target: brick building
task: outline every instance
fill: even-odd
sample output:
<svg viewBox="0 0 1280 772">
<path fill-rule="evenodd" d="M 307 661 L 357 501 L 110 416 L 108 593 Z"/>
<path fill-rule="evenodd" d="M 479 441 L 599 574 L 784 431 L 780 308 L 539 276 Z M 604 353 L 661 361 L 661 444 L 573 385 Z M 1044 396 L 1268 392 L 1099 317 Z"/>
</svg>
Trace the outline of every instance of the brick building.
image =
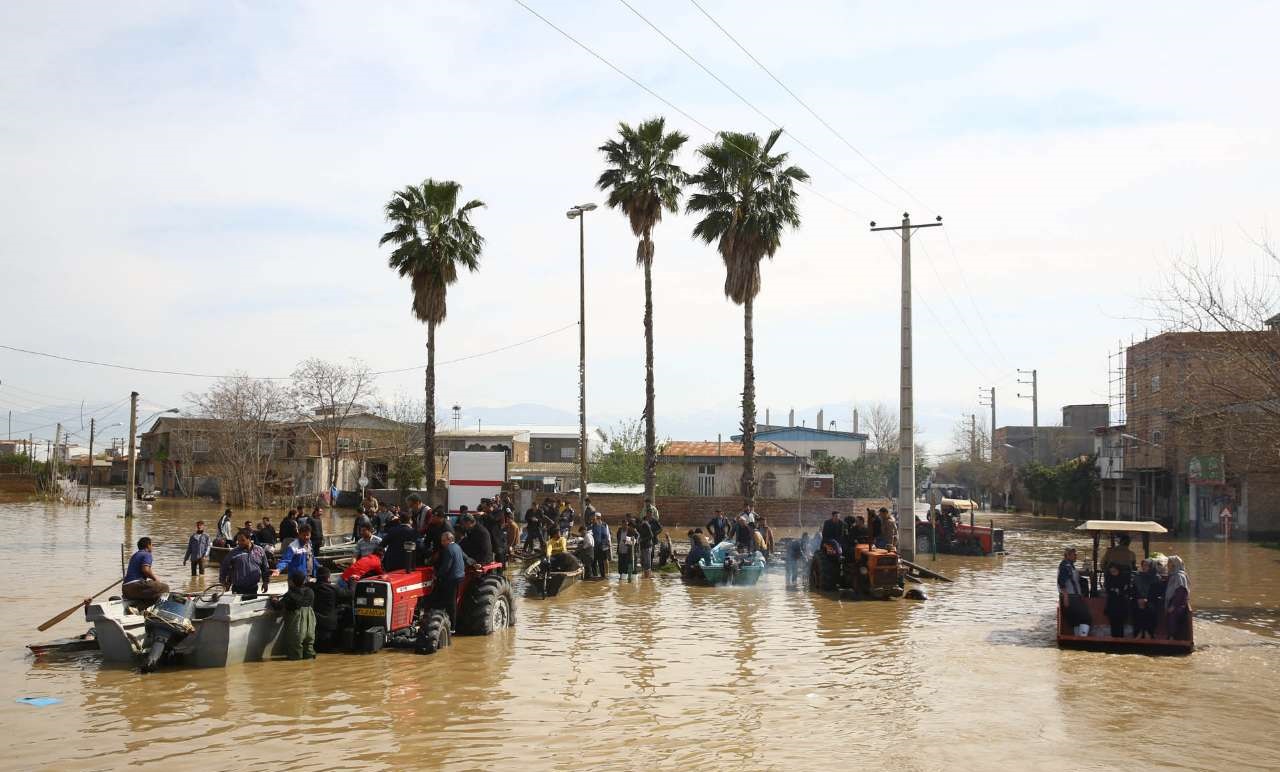
<svg viewBox="0 0 1280 772">
<path fill-rule="evenodd" d="M 1191 332 L 1165 333 L 1129 347 L 1126 353 L 1126 424 L 1123 457 L 1124 475 L 1133 481 L 1134 510 L 1139 517 L 1156 519 L 1184 534 L 1206 537 L 1220 533 L 1223 511 L 1231 512 L 1235 532 L 1254 538 L 1271 538 L 1280 533 L 1280 389 L 1280 330 L 1250 332 Z"/>
</svg>

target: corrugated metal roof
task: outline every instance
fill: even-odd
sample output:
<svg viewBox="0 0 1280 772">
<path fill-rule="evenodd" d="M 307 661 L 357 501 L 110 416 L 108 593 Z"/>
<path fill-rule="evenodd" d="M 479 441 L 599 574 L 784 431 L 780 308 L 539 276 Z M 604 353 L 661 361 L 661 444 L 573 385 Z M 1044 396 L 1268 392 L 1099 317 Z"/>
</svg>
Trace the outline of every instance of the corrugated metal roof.
<svg viewBox="0 0 1280 772">
<path fill-rule="evenodd" d="M 667 457 L 743 457 L 744 452 L 742 443 L 729 441 L 670 441 L 661 447 L 660 455 Z M 793 454 L 776 444 L 768 441 L 756 441 L 754 454 L 758 457 L 795 457 Z"/>
</svg>

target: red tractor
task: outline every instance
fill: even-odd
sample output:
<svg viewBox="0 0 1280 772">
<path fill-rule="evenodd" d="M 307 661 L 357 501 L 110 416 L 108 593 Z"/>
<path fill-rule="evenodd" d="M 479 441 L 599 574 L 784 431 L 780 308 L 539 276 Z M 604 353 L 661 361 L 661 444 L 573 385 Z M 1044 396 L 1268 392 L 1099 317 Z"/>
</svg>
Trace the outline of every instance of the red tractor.
<svg viewBox="0 0 1280 772">
<path fill-rule="evenodd" d="M 447 613 L 441 609 L 430 608 L 428 600 L 435 583 L 433 567 L 427 566 L 368 577 L 357 582 L 353 595 L 355 639 L 357 648 L 367 651 L 376 651 L 384 644 L 417 647 L 421 644 L 430 654 L 451 644 L 451 634 Z M 503 563 L 492 563 L 469 568 L 458 590 L 457 605 L 457 632 L 469 635 L 487 635 L 514 625 L 514 601 L 510 583 L 501 572 Z"/>
</svg>

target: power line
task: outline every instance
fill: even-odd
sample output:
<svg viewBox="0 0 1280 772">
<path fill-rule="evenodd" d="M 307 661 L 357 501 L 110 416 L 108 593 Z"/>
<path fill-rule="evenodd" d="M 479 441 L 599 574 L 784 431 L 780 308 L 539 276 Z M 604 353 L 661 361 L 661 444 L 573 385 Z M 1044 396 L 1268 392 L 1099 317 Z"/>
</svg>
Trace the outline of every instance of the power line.
<svg viewBox="0 0 1280 772">
<path fill-rule="evenodd" d="M 239 377 L 217 374 L 162 370 L 83 359 L 0 344 L 0 348 L 20 353 L 74 363 L 151 374 L 158 374 L 211 379 L 220 379 L 226 377 Z M 575 327 L 578 322 L 574 322 L 551 331 L 497 348 L 437 363 L 442 366 L 461 362 L 497 353 L 528 344 Z M 407 367 L 370 372 L 375 376 L 409 371 L 424 368 L 426 363 Z M 243 376 L 252 380 L 290 380 L 291 376 Z"/>
<path fill-rule="evenodd" d="M 650 20 L 642 14 L 626 0 L 618 1 L 718 83 L 770 124 L 777 128 L 783 128 L 780 123 L 768 115 L 735 89 Z M 788 132 L 790 138 L 806 151 L 829 166 L 839 174 L 868 193 L 890 206 L 896 206 L 876 191 L 870 188 L 808 145 L 793 132 Z"/>
<path fill-rule="evenodd" d="M 765 73 L 818 121 L 850 149 L 877 172 L 917 203 L 936 214 L 936 210 L 926 204 L 886 172 L 838 131 L 775 75 L 735 37 L 695 0 L 689 0 L 697 9 Z"/>
<path fill-rule="evenodd" d="M 1000 358 L 1007 368 L 1011 363 L 999 345 L 998 340 L 991 332 L 981 307 L 977 302 L 970 286 L 965 272 L 961 264 L 956 250 L 948 233 L 944 233 L 949 250 L 956 265 L 970 302 L 974 308 L 984 329 Z"/>
<path fill-rule="evenodd" d="M 611 69 L 691 122 L 714 136 L 721 134 L 710 127 L 610 61 L 590 47 L 533 9 L 522 0 L 512 0 L 532 15 Z M 858 212 L 824 194 L 809 183 L 801 181 L 812 193 L 832 205 L 855 217 L 861 216 Z M 740 152 L 745 153 L 743 149 L 720 138 Z"/>
<path fill-rule="evenodd" d="M 985 355 L 989 354 L 986 347 L 970 326 L 964 313 L 947 290 L 947 286 L 943 280 L 933 259 L 926 246 L 922 243 L 921 248 L 932 271 L 939 284 L 942 293 L 969 335 L 981 349 L 979 354 Z"/>
</svg>

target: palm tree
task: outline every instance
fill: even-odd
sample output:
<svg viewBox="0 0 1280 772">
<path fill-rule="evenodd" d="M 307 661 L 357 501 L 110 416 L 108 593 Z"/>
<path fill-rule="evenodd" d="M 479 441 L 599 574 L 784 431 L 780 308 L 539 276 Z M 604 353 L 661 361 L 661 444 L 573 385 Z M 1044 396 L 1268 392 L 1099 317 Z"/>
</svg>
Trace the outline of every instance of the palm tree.
<svg viewBox="0 0 1280 772">
<path fill-rule="evenodd" d="M 460 267 L 475 273 L 478 268 L 484 239 L 470 222 L 471 211 L 485 204 L 475 199 L 458 206 L 461 188 L 458 182 L 428 178 L 419 186 L 410 185 L 396 193 L 385 206 L 385 215 L 392 228 L 381 237 L 379 246 L 389 243 L 397 245 L 387 263 L 403 277 L 410 277 L 413 295 L 412 314 L 427 325 L 427 344 L 428 358 L 425 376 L 424 466 L 428 498 L 432 496 L 436 481 L 435 454 L 435 328 L 445 320 L 447 288 L 457 281 Z"/>
<path fill-rule="evenodd" d="M 700 190 L 689 197 L 686 212 L 703 214 L 692 234 L 709 244 L 715 242 L 726 268 L 725 295 L 744 309 L 744 386 L 742 394 L 742 432 L 744 455 L 742 490 L 749 504 L 754 502 L 757 487 L 754 473 L 755 393 L 753 361 L 753 301 L 761 289 L 760 260 L 773 257 L 780 245 L 782 233 L 787 227 L 798 228 L 800 223 L 795 183 L 809 180 L 809 174 L 799 167 L 787 165 L 787 153 L 770 154 L 783 130 L 775 129 L 764 142 L 753 133 L 719 132 L 716 140 L 697 149 L 705 164 L 689 181 Z"/>
<path fill-rule="evenodd" d="M 596 184 L 603 191 L 608 191 L 607 206 L 620 210 L 628 217 L 633 234 L 639 238 L 635 261 L 644 271 L 645 390 L 645 449 L 644 474 L 645 496 L 651 500 L 655 494 L 657 453 L 653 356 L 652 264 L 654 252 L 652 230 L 661 220 L 664 210 L 677 213 L 682 187 L 688 176 L 674 161 L 674 157 L 688 137 L 679 131 L 665 132 L 665 119 L 657 116 L 634 127 L 620 121 L 618 139 L 611 139 L 599 148 L 606 158 L 608 165 Z"/>
</svg>

